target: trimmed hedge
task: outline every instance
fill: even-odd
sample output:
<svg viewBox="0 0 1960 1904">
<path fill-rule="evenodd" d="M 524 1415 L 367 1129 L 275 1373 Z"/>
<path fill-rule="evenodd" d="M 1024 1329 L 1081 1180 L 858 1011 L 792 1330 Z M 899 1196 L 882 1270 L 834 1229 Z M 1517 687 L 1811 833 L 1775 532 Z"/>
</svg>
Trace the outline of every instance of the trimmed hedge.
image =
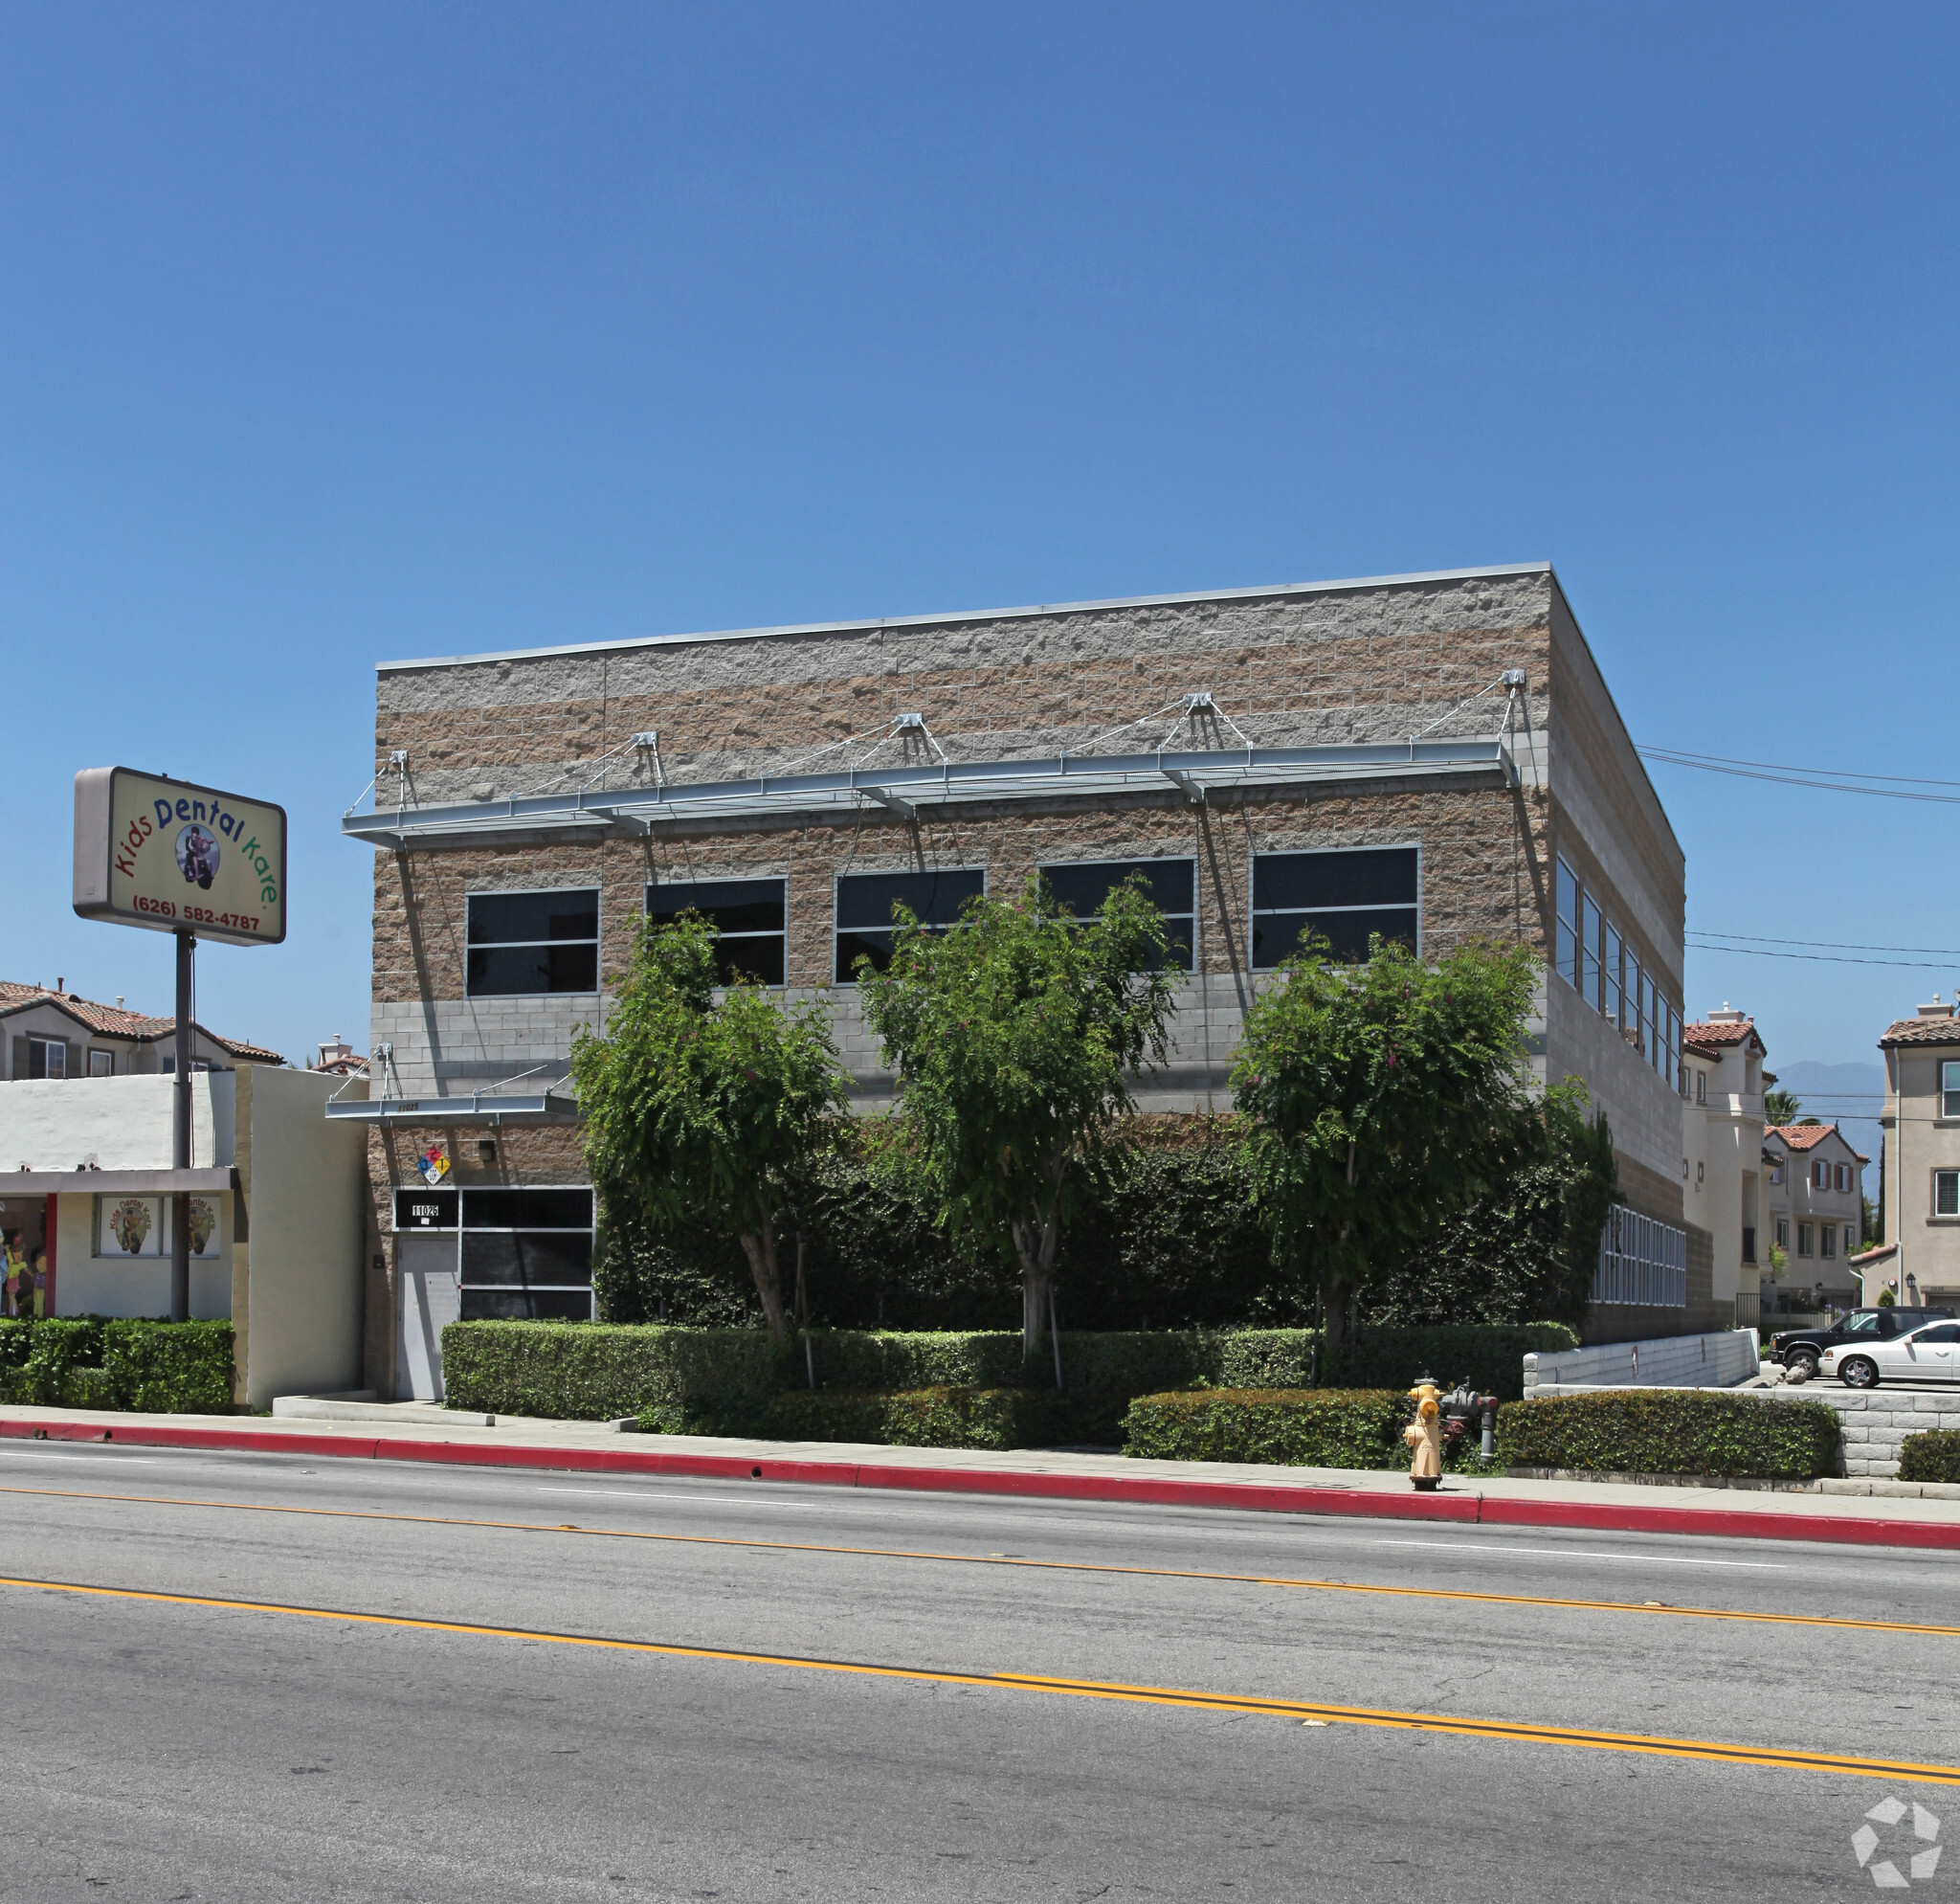
<svg viewBox="0 0 1960 1904">
<path fill-rule="evenodd" d="M 1910 1482 L 1960 1484 L 1960 1430 L 1927 1430 L 1906 1436 L 1902 1445 L 1898 1479 Z"/>
<path fill-rule="evenodd" d="M 156 1413 L 232 1413 L 234 1357 L 233 1326 L 228 1320 L 172 1324 L 152 1320 L 84 1317 L 9 1322 L 0 1332 L 0 1396 L 7 1403 Z"/>
<path fill-rule="evenodd" d="M 1141 1458 L 1386 1469 L 1407 1465 L 1411 1453 L 1400 1437 L 1411 1417 L 1407 1394 L 1391 1390 L 1212 1390 L 1142 1396 L 1133 1401 L 1124 1422 L 1124 1454 Z"/>
<path fill-rule="evenodd" d="M 1839 1419 L 1830 1404 L 1813 1400 L 1784 1401 L 1717 1391 L 1633 1389 L 1510 1402 L 1498 1412 L 1498 1457 L 1503 1466 L 1584 1471 L 1696 1475 L 1771 1479 L 1815 1479 L 1834 1472 L 1839 1443 Z"/>
<path fill-rule="evenodd" d="M 811 1332 L 808 1359 L 800 1340 L 780 1355 L 761 1330 L 702 1330 L 671 1326 L 458 1321 L 443 1332 L 445 1383 L 450 1406 L 487 1413 L 590 1421 L 647 1414 L 671 1433 L 757 1433 L 771 1396 L 805 1387 L 813 1361 L 819 1392 L 899 1394 L 932 1389 L 1053 1391 L 1053 1356 L 1024 1368 L 1018 1332 Z M 1115 1445 L 1133 1399 L 1175 1388 L 1293 1389 L 1305 1387 L 1312 1363 L 1313 1331 L 1072 1333 L 1060 1336 L 1068 1419 L 1056 1429 L 1069 1441 Z M 1512 1399 L 1522 1393 L 1524 1354 L 1576 1346 L 1564 1324 L 1369 1331 L 1322 1372 L 1330 1386 L 1405 1389 L 1420 1374 Z"/>
<path fill-rule="evenodd" d="M 763 1331 L 591 1324 L 474 1321 L 449 1324 L 441 1334 L 447 1405 L 457 1409 L 549 1419 L 605 1420 L 642 1415 L 656 1423 L 655 1432 L 729 1433 L 750 1428 L 770 1397 L 785 1385 L 785 1360 Z"/>
<path fill-rule="evenodd" d="M 1050 1445 L 1066 1438 L 1071 1411 L 1063 1397 L 1026 1388 L 935 1387 L 894 1393 L 792 1390 L 775 1397 L 764 1412 L 760 1428 L 770 1438 L 794 1441 L 855 1442 L 902 1446 L 1009 1449 Z M 657 1432 L 643 1417 L 642 1430 Z"/>
</svg>

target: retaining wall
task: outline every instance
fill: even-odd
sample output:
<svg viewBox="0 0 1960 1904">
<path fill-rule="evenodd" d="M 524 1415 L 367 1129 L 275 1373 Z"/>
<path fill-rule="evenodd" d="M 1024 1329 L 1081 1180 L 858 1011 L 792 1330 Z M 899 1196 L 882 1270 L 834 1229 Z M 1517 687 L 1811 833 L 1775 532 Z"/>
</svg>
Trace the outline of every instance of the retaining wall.
<svg viewBox="0 0 1960 1904">
<path fill-rule="evenodd" d="M 1754 1330 L 1731 1331 L 1606 1344 L 1552 1353 L 1527 1354 L 1524 1359 L 1525 1397 L 1569 1387 L 1633 1386 L 1731 1387 L 1757 1374 L 1759 1367 L 1758 1340 Z"/>
<path fill-rule="evenodd" d="M 1896 1478 L 1904 1436 L 1930 1429 L 1960 1429 L 1960 1387 L 1939 1391 L 1885 1389 L 1854 1392 L 1830 1383 L 1812 1382 L 1761 1391 L 1777 1399 L 1823 1400 L 1838 1412 L 1841 1425 L 1842 1472 L 1848 1477 Z"/>
</svg>

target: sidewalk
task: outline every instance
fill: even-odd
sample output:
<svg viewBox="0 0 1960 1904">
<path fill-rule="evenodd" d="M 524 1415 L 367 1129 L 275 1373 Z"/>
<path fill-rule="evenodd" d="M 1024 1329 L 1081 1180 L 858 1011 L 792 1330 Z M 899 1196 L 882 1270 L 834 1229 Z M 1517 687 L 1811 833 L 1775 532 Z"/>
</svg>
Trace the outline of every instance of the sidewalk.
<svg viewBox="0 0 1960 1904">
<path fill-rule="evenodd" d="M 1960 1499 L 1925 1497 L 1907 1484 L 1842 1480 L 1807 1491 L 1448 1476 L 1436 1493 L 1417 1494 L 1401 1472 L 1134 1460 L 1123 1456 L 1039 1451 L 1006 1452 L 623 1434 L 607 1424 L 461 1417 L 454 1427 L 418 1409 L 411 1420 L 307 1421 L 144 1415 L 0 1406 L 0 1439 L 112 1441 L 119 1445 L 198 1448 L 568 1471 L 761 1480 L 782 1483 L 1501 1526 L 1550 1527 L 1960 1550 Z"/>
</svg>

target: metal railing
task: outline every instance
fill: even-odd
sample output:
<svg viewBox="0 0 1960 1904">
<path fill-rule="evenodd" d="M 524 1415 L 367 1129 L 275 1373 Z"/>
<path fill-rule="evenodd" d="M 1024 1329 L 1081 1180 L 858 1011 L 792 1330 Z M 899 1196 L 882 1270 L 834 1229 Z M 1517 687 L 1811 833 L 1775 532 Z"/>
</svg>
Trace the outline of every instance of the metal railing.
<svg viewBox="0 0 1960 1904">
<path fill-rule="evenodd" d="M 1645 1307 L 1686 1307 L 1686 1232 L 1618 1204 L 1610 1208 L 1603 1231 L 1592 1296 L 1592 1302 Z"/>
<path fill-rule="evenodd" d="M 1735 1297 L 1735 1327 L 1740 1328 L 1756 1328 L 1760 1326 L 1760 1298 L 1758 1294 L 1738 1292 Z"/>
</svg>

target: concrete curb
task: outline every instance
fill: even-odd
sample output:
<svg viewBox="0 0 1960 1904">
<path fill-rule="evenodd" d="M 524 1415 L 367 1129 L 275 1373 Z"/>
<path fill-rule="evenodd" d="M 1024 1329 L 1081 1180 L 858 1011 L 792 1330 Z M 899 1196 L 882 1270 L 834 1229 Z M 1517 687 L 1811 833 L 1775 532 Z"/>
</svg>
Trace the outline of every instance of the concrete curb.
<svg viewBox="0 0 1960 1904">
<path fill-rule="evenodd" d="M 784 1484 L 1235 1510 L 1332 1517 L 1612 1531 L 1960 1551 L 1960 1523 L 1867 1518 L 1763 1509 L 1704 1509 L 1497 1497 L 1473 1489 L 1404 1495 L 1359 1488 L 1057 1473 L 957 1467 L 524 1445 L 491 1446 L 394 1437 L 75 1421 L 60 1417 L 0 1420 L 0 1437 L 399 1461 L 436 1465 L 763 1481 Z"/>
</svg>

